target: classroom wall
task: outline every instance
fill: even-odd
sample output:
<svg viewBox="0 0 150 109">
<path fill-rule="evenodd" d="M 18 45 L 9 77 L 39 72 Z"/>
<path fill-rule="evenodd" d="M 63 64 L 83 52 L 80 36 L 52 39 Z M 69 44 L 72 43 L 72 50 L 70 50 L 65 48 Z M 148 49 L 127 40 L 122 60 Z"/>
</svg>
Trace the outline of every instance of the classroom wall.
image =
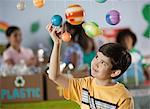
<svg viewBox="0 0 150 109">
<path fill-rule="evenodd" d="M 150 54 L 150 39 L 143 37 L 143 33 L 146 28 L 147 28 L 148 24 L 143 17 L 142 12 L 143 6 L 148 3 L 150 3 L 150 0 L 109 0 L 106 2 L 102 4 L 95 2 L 95 0 L 46 0 L 46 3 L 44 7 L 39 9 L 39 8 L 34 7 L 32 0 L 25 0 L 26 4 L 26 10 L 22 11 L 17 10 L 16 5 L 19 1 L 20 0 L 0 0 L 0 21 L 4 21 L 10 24 L 11 25 L 15 25 L 19 26 L 22 30 L 23 34 L 23 45 L 28 47 L 32 47 L 33 49 L 37 49 L 38 47 L 38 43 L 43 43 L 47 48 L 51 49 L 51 44 L 49 36 L 45 29 L 46 24 L 50 22 L 51 17 L 55 14 L 60 14 L 64 19 L 64 14 L 66 7 L 70 4 L 75 3 L 79 4 L 85 9 L 86 15 L 85 21 L 92 20 L 98 23 L 100 27 L 105 28 L 119 28 L 128 27 L 132 29 L 136 34 L 138 37 L 138 41 L 136 47 L 137 48 L 145 55 L 146 55 Z M 110 10 L 113 10 L 111 9 L 115 9 L 119 11 L 121 15 L 121 21 L 118 25 L 112 26 L 106 23 L 105 18 L 106 13 Z M 34 22 L 37 21 L 40 23 L 40 27 L 39 31 L 35 33 L 31 33 L 30 31 L 30 27 L 33 22 Z M 7 41 L 4 34 L 0 32 L 0 43 L 4 43 L 3 44 L 7 43 Z"/>
</svg>

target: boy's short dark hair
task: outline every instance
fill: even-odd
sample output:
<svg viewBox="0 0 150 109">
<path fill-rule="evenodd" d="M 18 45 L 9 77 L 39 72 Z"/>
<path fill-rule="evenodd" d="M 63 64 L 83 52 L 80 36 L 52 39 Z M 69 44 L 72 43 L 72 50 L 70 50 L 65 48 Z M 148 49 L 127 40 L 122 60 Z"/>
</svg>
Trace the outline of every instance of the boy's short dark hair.
<svg viewBox="0 0 150 109">
<path fill-rule="evenodd" d="M 135 45 L 137 41 L 137 39 L 135 33 L 134 33 L 129 29 L 124 29 L 120 31 L 119 31 L 116 37 L 116 42 L 119 43 L 120 43 L 124 46 L 127 46 L 123 44 L 126 44 L 124 42 L 126 37 L 128 36 L 132 38 L 133 42 L 132 46 L 136 46 Z"/>
<path fill-rule="evenodd" d="M 121 76 L 127 69 L 130 65 L 131 63 L 131 57 L 130 53 L 125 49 L 127 48 L 124 48 L 121 44 L 117 43 L 108 43 L 103 45 L 99 48 L 99 52 L 102 52 L 103 54 L 111 59 L 111 64 L 113 65 L 112 70 L 121 70 L 121 74 L 115 77 L 112 78 L 115 79 Z"/>
</svg>

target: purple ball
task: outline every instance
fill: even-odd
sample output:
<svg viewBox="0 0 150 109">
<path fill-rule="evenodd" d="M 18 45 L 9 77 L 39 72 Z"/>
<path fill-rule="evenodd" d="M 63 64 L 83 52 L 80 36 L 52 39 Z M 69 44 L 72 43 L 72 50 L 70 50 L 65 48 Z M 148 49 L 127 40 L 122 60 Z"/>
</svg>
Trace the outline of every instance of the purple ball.
<svg viewBox="0 0 150 109">
<path fill-rule="evenodd" d="M 107 23 L 111 25 L 115 25 L 119 23 L 120 21 L 120 13 L 119 12 L 115 10 L 113 10 L 109 11 L 106 15 L 106 19 Z"/>
</svg>

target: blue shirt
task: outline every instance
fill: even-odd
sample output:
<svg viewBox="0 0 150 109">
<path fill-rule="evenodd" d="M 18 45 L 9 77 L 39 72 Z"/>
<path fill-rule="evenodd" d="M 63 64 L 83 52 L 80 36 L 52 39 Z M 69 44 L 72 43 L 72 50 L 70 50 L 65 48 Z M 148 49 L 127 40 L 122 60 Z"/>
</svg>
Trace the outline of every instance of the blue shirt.
<svg viewBox="0 0 150 109">
<path fill-rule="evenodd" d="M 76 53 L 78 56 L 79 57 L 77 61 L 77 66 L 79 66 L 83 65 L 83 52 L 79 44 L 75 43 L 74 42 L 71 46 L 67 46 L 66 51 L 65 49 L 63 61 L 64 62 L 67 64 L 69 64 L 71 61 L 71 57 L 73 53 Z"/>
</svg>

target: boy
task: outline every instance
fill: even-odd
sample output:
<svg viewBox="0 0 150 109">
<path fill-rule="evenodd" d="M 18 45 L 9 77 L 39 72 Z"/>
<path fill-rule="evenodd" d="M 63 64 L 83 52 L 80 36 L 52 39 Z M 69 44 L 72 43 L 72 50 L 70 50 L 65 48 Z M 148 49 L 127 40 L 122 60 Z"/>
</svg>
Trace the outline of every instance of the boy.
<svg viewBox="0 0 150 109">
<path fill-rule="evenodd" d="M 59 65 L 60 61 L 60 52 L 62 40 L 61 39 L 61 33 L 62 33 L 61 29 L 58 30 L 50 24 L 48 24 L 46 28 L 54 42 L 53 50 L 51 55 L 50 64 L 50 68 L 48 74 L 49 78 L 59 85 L 63 87 L 64 89 L 64 96 L 66 99 L 70 99 L 78 103 L 81 107 L 81 109 L 133 109 L 133 100 L 127 89 L 121 84 L 119 83 L 113 83 L 112 80 L 113 78 L 117 78 L 125 72 L 128 67 L 131 63 L 131 57 L 129 53 L 120 44 L 110 43 L 101 46 L 97 54 L 92 61 L 91 66 L 91 73 L 93 77 L 89 77 L 77 79 L 73 78 L 68 78 L 62 74 L 61 74 Z"/>
</svg>

